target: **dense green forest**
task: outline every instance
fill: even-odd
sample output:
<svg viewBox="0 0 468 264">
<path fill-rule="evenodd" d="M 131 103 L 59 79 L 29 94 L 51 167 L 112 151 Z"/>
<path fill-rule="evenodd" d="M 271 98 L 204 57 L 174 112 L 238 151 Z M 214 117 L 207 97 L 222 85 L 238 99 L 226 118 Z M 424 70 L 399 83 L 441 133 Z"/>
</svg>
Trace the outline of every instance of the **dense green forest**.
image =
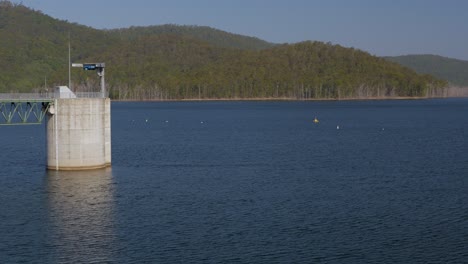
<svg viewBox="0 0 468 264">
<path fill-rule="evenodd" d="M 418 75 L 410 70 L 360 51 L 320 42 L 306 42 L 289 45 L 282 45 L 260 51 L 236 50 L 217 48 L 195 40 L 170 36 L 147 36 L 123 44 L 103 54 L 101 59 L 109 62 L 115 75 L 111 82 L 113 97 L 122 99 L 129 98 L 141 99 L 148 98 L 162 98 L 166 99 L 181 98 L 295 98 L 303 99 L 314 98 L 335 98 L 399 96 L 425 96 L 428 90 L 443 86 L 445 84 L 429 76 Z M 123 56 L 112 56 L 119 53 Z"/>
<path fill-rule="evenodd" d="M 206 27 L 169 25 L 109 30 L 100 30 L 56 19 L 21 5 L 0 1 L 0 92 L 29 92 L 68 83 L 68 41 L 71 43 L 72 62 L 106 62 L 106 83 L 112 98 L 126 100 L 169 99 L 209 99 L 278 98 L 297 99 L 397 97 L 443 96 L 447 83 L 429 75 L 421 75 L 396 63 L 370 55 L 366 52 L 329 43 L 307 41 L 302 43 L 276 45 L 256 38 L 237 35 Z M 97 90 L 97 75 L 73 68 L 72 78 L 73 90 L 79 91 Z"/>
<path fill-rule="evenodd" d="M 385 57 L 385 58 L 391 61 L 396 62 L 402 65 L 412 69 L 419 73 L 424 74 L 430 74 L 437 77 L 441 79 L 447 80 L 450 84 L 463 87 L 468 87 L 468 61 L 459 60 L 435 55 L 405 55 L 407 56 Z"/>
<path fill-rule="evenodd" d="M 160 26 L 134 27 L 108 30 L 109 33 L 118 34 L 121 40 L 129 40 L 148 35 L 170 35 L 184 37 L 189 37 L 202 40 L 218 47 L 254 50 L 259 50 L 272 47 L 275 45 L 254 37 L 249 37 L 230 33 L 216 29 L 204 26 L 192 26 L 170 25 L 158 25 Z"/>
</svg>

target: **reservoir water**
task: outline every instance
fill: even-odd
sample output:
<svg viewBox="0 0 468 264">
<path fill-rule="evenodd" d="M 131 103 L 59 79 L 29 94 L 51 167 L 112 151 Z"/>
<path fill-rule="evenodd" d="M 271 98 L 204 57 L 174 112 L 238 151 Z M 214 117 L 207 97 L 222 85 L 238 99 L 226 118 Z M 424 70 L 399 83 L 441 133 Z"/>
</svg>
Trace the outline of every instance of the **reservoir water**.
<svg viewBox="0 0 468 264">
<path fill-rule="evenodd" d="M 77 172 L 45 171 L 45 125 L 0 127 L 0 263 L 362 263 L 468 263 L 468 99 L 441 100 L 310 102 L 154 102 L 146 103 L 112 102 L 112 169 Z M 312 122 L 316 116 L 320 123 Z"/>
</svg>

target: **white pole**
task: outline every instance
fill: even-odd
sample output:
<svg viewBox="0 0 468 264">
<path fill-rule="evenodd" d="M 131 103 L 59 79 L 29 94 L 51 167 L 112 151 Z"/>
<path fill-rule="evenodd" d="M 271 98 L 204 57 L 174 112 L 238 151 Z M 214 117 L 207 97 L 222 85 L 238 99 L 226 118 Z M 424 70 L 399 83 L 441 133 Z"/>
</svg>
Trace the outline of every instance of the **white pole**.
<svg viewBox="0 0 468 264">
<path fill-rule="evenodd" d="M 72 91 L 71 78 L 71 53 L 70 36 L 70 31 L 69 33 L 68 50 L 68 60 L 69 58 L 68 62 L 69 76 L 69 88 L 72 92 L 73 90 Z"/>
<path fill-rule="evenodd" d="M 101 77 L 100 75 L 101 81 L 101 89 L 102 95 L 105 99 L 106 98 L 106 94 L 105 79 L 105 70 L 103 67 L 101 70 Z"/>
</svg>

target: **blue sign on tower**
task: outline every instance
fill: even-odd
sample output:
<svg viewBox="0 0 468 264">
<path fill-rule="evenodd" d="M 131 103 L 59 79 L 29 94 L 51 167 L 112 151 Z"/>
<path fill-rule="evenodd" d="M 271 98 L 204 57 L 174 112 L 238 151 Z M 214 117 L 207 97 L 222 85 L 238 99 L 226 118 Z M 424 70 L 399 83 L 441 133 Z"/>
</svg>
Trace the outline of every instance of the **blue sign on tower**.
<svg viewBox="0 0 468 264">
<path fill-rule="evenodd" d="M 96 70 L 97 67 L 96 64 L 83 64 L 83 69 L 86 70 Z"/>
</svg>

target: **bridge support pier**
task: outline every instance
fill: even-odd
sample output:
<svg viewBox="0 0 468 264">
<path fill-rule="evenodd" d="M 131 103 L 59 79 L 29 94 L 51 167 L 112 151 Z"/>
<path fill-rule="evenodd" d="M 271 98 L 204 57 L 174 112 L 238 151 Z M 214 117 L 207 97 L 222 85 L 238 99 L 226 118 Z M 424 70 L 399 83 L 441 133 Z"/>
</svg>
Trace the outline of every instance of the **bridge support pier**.
<svg viewBox="0 0 468 264">
<path fill-rule="evenodd" d="M 82 170 L 103 168 L 111 165 L 111 125 L 110 98 L 76 98 L 70 99 L 66 99 L 55 99 L 54 103 L 49 110 L 46 123 L 47 135 L 47 168 L 51 170 Z"/>
</svg>

